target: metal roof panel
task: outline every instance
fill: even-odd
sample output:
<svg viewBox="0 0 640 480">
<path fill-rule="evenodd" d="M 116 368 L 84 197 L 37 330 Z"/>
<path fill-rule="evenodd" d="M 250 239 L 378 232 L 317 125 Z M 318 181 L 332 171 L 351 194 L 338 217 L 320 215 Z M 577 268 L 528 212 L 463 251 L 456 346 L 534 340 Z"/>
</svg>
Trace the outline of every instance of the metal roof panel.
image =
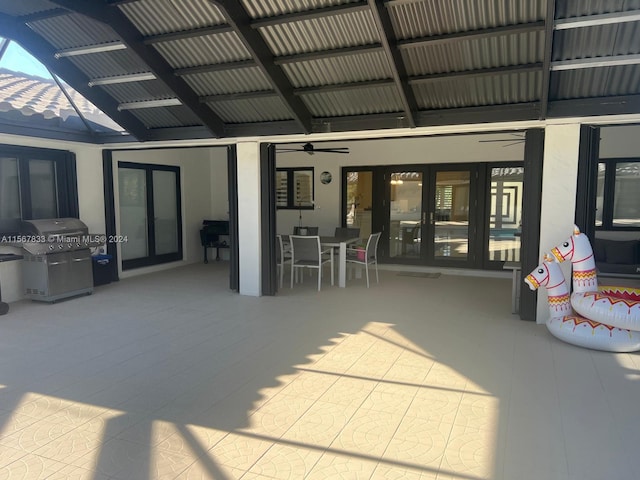
<svg viewBox="0 0 640 480">
<path fill-rule="evenodd" d="M 149 36 L 163 33 L 184 31 L 207 26 L 225 24 L 226 20 L 214 2 L 198 0 L 139 0 L 135 2 L 125 3 L 118 6 L 123 12 L 141 32 L 145 36 Z"/>
<path fill-rule="evenodd" d="M 271 84 L 265 76 L 260 68 L 256 67 L 242 69 L 186 75 L 183 78 L 199 96 L 268 90 L 272 88 Z"/>
<path fill-rule="evenodd" d="M 12 1 L 2 2 L 0 5 L 0 13 L 2 13 L 13 16 L 21 16 L 44 12 L 58 8 L 58 5 L 52 3 L 52 2 L 44 0 L 23 0 L 19 1 Z"/>
<path fill-rule="evenodd" d="M 640 53 L 640 22 L 627 22 L 629 23 L 613 24 L 555 31 L 554 38 L 553 61 L 600 57 L 610 55 L 620 55 Z"/>
<path fill-rule="evenodd" d="M 293 1 L 283 0 L 242 0 L 242 3 L 249 15 L 254 19 L 269 17 L 290 13 L 301 12 L 336 5 L 358 2 L 360 0 L 349 0 L 345 1 L 335 0 L 297 0 Z"/>
<path fill-rule="evenodd" d="M 174 107 L 150 108 L 131 110 L 131 113 L 136 117 L 148 128 L 166 128 L 188 126 L 197 126 L 202 124 L 187 108 L 180 106 Z"/>
<path fill-rule="evenodd" d="M 544 49 L 544 32 L 529 32 L 525 33 L 466 40 L 404 49 L 402 54 L 409 76 L 449 72 L 454 72 L 531 63 L 542 62 Z"/>
<path fill-rule="evenodd" d="M 248 59 L 251 58 L 249 53 L 237 35 L 233 32 L 218 34 L 159 43 L 154 45 L 155 47 L 173 68 L 181 68 L 222 63 Z"/>
<path fill-rule="evenodd" d="M 148 72 L 147 66 L 140 59 L 136 54 L 129 50 L 119 50 L 118 51 L 90 54 L 92 55 L 81 55 L 69 57 L 69 60 L 87 75 L 91 79 Z"/>
<path fill-rule="evenodd" d="M 446 109 L 463 107 L 499 105 L 513 103 L 520 103 L 537 101 L 540 97 L 542 78 L 542 72 L 526 72 L 475 78 L 442 81 L 420 84 L 413 86 L 420 109 Z"/>
<path fill-rule="evenodd" d="M 622 95 L 640 94 L 640 65 L 622 66 L 582 69 L 552 72 L 551 81 L 551 95 L 554 100 Z"/>
<path fill-rule="evenodd" d="M 124 103 L 162 99 L 175 98 L 175 95 L 164 83 L 157 80 L 130 82 L 117 84 L 105 85 L 92 88 L 102 88 L 120 103 Z"/>
<path fill-rule="evenodd" d="M 546 0 L 463 0 L 429 1 L 416 0 L 412 1 L 390 2 L 387 7 L 398 39 L 406 39 L 423 37 L 448 33 L 463 32 L 499 26 L 531 22 L 545 19 Z"/>
<path fill-rule="evenodd" d="M 402 104 L 395 86 L 381 86 L 377 87 L 328 92 L 322 92 L 307 94 L 301 96 L 314 117 L 330 117 L 360 115 L 395 112 L 402 112 Z"/>
<path fill-rule="evenodd" d="M 291 114 L 282 100 L 278 97 L 274 96 L 275 97 L 248 99 L 210 103 L 209 105 L 212 110 L 226 122 L 231 123 L 264 122 L 286 120 L 292 119 Z"/>
<path fill-rule="evenodd" d="M 36 32 L 52 44 L 56 49 L 64 49 L 89 46 L 120 41 L 120 37 L 107 25 L 82 15 L 76 14 L 70 14 L 50 18 L 30 23 L 30 27 Z"/>
<path fill-rule="evenodd" d="M 338 56 L 295 63 L 285 64 L 282 67 L 292 84 L 294 88 L 331 85 L 388 78 L 392 77 L 387 58 L 383 51 L 345 56 Z"/>
<path fill-rule="evenodd" d="M 562 19 L 583 16 L 627 11 L 640 9 L 640 0 L 563 0 L 556 2 L 556 19 Z"/>
<path fill-rule="evenodd" d="M 357 11 L 327 18 L 317 18 L 265 27 L 258 29 L 275 56 L 289 55 L 299 53 L 327 50 L 344 47 L 377 43 L 380 39 L 378 32 L 373 21 L 372 13 L 368 11 Z"/>
</svg>

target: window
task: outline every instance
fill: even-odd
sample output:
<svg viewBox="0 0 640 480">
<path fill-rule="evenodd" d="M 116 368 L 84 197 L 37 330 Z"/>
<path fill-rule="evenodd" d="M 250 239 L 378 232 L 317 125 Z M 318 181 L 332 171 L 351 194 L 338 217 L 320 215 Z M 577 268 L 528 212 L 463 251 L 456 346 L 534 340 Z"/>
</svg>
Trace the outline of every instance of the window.
<svg viewBox="0 0 640 480">
<path fill-rule="evenodd" d="M 77 193 L 74 156 L 71 152 L 0 145 L 0 233 L 19 233 L 22 220 L 64 217 L 77 217 L 78 213 Z"/>
<path fill-rule="evenodd" d="M 608 159 L 599 161 L 598 168 L 596 199 L 596 227 L 603 230 L 640 230 L 640 159 Z"/>
<path fill-rule="evenodd" d="M 310 167 L 308 168 L 289 168 L 277 169 L 276 174 L 276 207 L 279 209 L 314 209 L 314 169 Z"/>
</svg>

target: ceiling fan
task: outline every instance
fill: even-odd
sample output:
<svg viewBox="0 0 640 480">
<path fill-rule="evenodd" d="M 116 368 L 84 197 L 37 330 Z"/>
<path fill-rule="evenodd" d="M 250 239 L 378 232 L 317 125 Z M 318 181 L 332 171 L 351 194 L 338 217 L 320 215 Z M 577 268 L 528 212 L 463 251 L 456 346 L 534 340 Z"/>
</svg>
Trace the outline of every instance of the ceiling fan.
<svg viewBox="0 0 640 480">
<path fill-rule="evenodd" d="M 330 153 L 349 154 L 349 148 L 347 147 L 320 148 L 315 148 L 312 143 L 306 143 L 298 148 L 287 148 L 277 149 L 277 152 L 281 153 L 294 152 L 305 152 L 312 156 L 315 152 L 321 153 Z"/>
<path fill-rule="evenodd" d="M 510 146 L 525 142 L 524 133 L 510 133 L 509 135 L 513 138 L 497 139 L 479 140 L 480 143 L 508 142 L 511 142 L 501 146 L 505 147 Z"/>
</svg>

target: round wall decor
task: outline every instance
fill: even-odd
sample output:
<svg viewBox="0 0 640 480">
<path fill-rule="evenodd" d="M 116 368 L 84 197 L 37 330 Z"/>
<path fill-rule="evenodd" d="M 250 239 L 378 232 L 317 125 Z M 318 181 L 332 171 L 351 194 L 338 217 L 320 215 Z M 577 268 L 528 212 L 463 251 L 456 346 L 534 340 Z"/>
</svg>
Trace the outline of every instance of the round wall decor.
<svg viewBox="0 0 640 480">
<path fill-rule="evenodd" d="M 332 176 L 330 172 L 326 171 L 325 171 L 321 173 L 320 178 L 322 184 L 329 184 L 332 180 Z"/>
</svg>

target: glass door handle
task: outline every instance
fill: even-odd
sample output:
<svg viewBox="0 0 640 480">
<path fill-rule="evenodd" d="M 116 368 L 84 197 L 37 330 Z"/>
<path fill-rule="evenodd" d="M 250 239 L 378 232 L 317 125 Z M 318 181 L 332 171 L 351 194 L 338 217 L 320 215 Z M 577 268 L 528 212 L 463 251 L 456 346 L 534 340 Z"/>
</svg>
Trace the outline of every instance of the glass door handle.
<svg viewBox="0 0 640 480">
<path fill-rule="evenodd" d="M 421 222 L 424 226 L 426 223 L 426 212 L 423 212 L 422 215 L 422 222 Z"/>
</svg>

